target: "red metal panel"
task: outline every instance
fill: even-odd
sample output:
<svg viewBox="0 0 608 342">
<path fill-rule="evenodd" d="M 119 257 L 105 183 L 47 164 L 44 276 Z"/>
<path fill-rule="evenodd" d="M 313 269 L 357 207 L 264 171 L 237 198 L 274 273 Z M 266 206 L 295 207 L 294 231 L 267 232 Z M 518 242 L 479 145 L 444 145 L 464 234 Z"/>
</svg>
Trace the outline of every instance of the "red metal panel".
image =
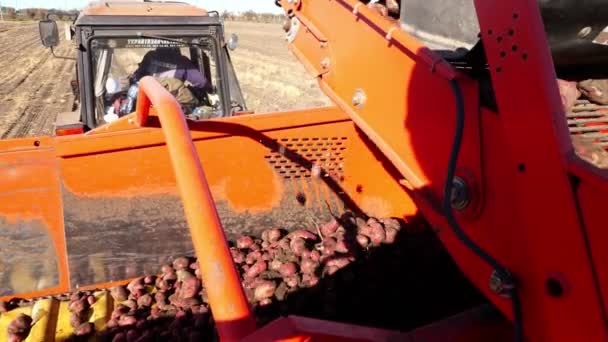
<svg viewBox="0 0 608 342">
<path fill-rule="evenodd" d="M 523 315 L 526 337 L 536 341 L 607 340 L 606 330 L 583 233 L 571 184 L 566 171 L 566 155 L 571 149 L 565 117 L 560 101 L 554 69 L 537 2 L 532 0 L 488 1 L 475 0 L 475 3 L 500 115 L 512 162 L 503 166 L 518 174 L 512 185 L 517 193 L 511 204 L 519 217 L 511 231 L 521 252 L 506 261 L 520 281 L 520 292 L 523 305 Z M 548 279 L 557 273 L 570 290 L 559 298 L 549 295 L 546 286 Z"/>
<path fill-rule="evenodd" d="M 445 341 L 458 342 L 481 342 L 492 341 L 497 342 L 510 341 L 512 337 L 512 326 L 495 309 L 488 306 L 481 306 L 406 333 L 309 318 L 294 316 L 290 316 L 278 319 L 268 324 L 243 340 L 243 342 L 266 341 L 334 341 L 352 342 L 377 341 L 441 342 Z"/>
<path fill-rule="evenodd" d="M 608 250 L 606 247 L 606 241 L 608 241 L 608 235 L 606 229 L 606 199 L 608 196 L 608 169 L 599 169 L 576 155 L 572 152 L 568 169 L 571 173 L 576 182 L 575 190 L 578 198 L 581 221 L 584 227 L 597 280 L 597 287 L 600 293 L 604 312 L 608 312 L 608 303 L 606 300 L 608 296 Z"/>
<path fill-rule="evenodd" d="M 538 341 L 605 340 L 607 336 L 584 234 L 566 164 L 566 156 L 571 150 L 565 116 L 561 107 L 551 59 L 537 2 L 532 0 L 502 1 L 480 1 L 476 3 L 499 110 L 495 113 L 479 108 L 476 98 L 476 85 L 465 77 L 458 78 L 465 95 L 466 124 L 459 166 L 474 171 L 471 180 L 482 183 L 483 207 L 479 217 L 459 217 L 460 224 L 477 243 L 513 272 L 519 283 L 526 338 Z M 394 164 L 406 180 L 405 184 L 464 272 L 506 316 L 512 316 L 510 301 L 491 292 L 488 286 L 491 269 L 457 240 L 432 202 L 433 197 L 440 197 L 446 170 L 445 158 L 452 143 L 455 106 L 446 81 L 458 75 L 408 35 L 396 29 L 391 21 L 377 15 L 355 0 L 308 0 L 290 8 L 304 26 L 309 22 L 326 38 L 331 64 L 330 71 L 319 77 L 321 87 L 353 120 Z M 319 54 L 309 47 L 298 47 L 298 57 L 314 65 Z M 558 297 L 549 289 L 555 280 L 569 290 Z M 474 129 L 479 115 L 480 134 Z M 357 89 L 361 89 L 366 96 L 357 96 Z M 301 28 L 299 34 L 308 34 Z"/>
</svg>

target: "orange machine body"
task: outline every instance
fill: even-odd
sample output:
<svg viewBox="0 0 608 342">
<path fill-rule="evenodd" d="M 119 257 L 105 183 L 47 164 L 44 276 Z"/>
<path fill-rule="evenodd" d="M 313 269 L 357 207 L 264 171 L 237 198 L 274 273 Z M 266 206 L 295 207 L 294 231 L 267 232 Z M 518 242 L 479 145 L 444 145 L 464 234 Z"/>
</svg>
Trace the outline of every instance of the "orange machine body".
<svg viewBox="0 0 608 342">
<path fill-rule="evenodd" d="M 131 128 L 110 132 L 50 138 L 28 138 L 0 142 L 1 178 L 11 181 L 2 182 L 0 212 L 3 232 L 31 230 L 32 238 L 43 246 L 51 240 L 53 249 L 27 248 L 18 244 L 12 249 L 4 251 L 2 287 L 7 295 L 18 294 L 30 296 L 67 291 L 71 287 L 105 283 L 135 277 L 143 271 L 153 272 L 158 264 L 171 255 L 189 254 L 193 252 L 165 140 L 156 116 L 149 117 L 149 127 L 139 128 L 133 114 L 122 121 Z M 265 227 L 260 223 L 270 221 L 278 226 L 299 227 L 298 222 L 306 222 L 311 214 L 329 218 L 328 206 L 336 215 L 349 207 L 378 216 L 408 217 L 417 215 L 416 206 L 399 185 L 398 178 L 385 159 L 338 108 L 320 108 L 286 113 L 260 114 L 188 124 L 210 188 L 228 236 L 232 238 L 238 233 L 254 233 Z M 34 265 L 32 269 L 49 271 L 21 275 L 31 280 L 26 288 L 8 276 L 29 268 L 10 261 L 12 257 L 27 263 L 49 261 L 49 267 Z M 138 258 L 131 258 L 127 266 L 115 264 L 119 257 L 138 253 L 144 253 Z M 83 272 L 67 273 L 68 262 Z M 311 171 L 313 165 L 320 165 L 322 172 L 317 175 Z M 119 232 L 116 236 L 103 235 L 111 229 Z M 151 236 L 151 245 L 146 245 L 145 235 Z M 172 242 L 166 241 L 176 236 L 185 236 Z M 39 258 L 44 250 L 50 258 Z M 302 204 L 295 198 L 299 196 L 305 199 Z"/>
<path fill-rule="evenodd" d="M 468 278 L 510 319 L 515 320 L 511 300 L 491 290 L 493 268 L 456 237 L 441 208 L 450 152 L 453 145 L 457 108 L 449 82 L 456 79 L 463 94 L 465 124 L 456 175 L 466 182 L 471 193 L 469 207 L 455 214 L 459 224 L 475 243 L 497 260 L 513 274 L 521 303 L 521 324 L 526 338 L 532 341 L 601 341 L 607 339 L 605 298 L 607 256 L 601 246 L 608 237 L 598 229 L 603 224 L 601 204 L 608 194 L 608 172 L 584 162 L 573 152 L 565 114 L 560 103 L 555 73 L 536 0 L 499 1 L 475 0 L 497 111 L 481 104 L 478 80 L 467 69 L 458 70 L 399 28 L 400 23 L 385 17 L 356 0 L 298 0 L 280 2 L 293 21 L 288 36 L 291 48 L 318 79 L 320 86 L 349 116 L 398 170 L 403 184 Z"/>
<path fill-rule="evenodd" d="M 608 194 L 608 173 L 582 161 L 574 155 L 536 0 L 517 0 L 505 2 L 475 1 L 498 107 L 497 112 L 479 104 L 479 83 L 464 71 L 457 70 L 400 29 L 398 25 L 354 0 L 280 0 L 292 19 L 292 29 L 288 35 L 293 51 L 318 78 L 322 89 L 333 99 L 337 107 L 281 113 L 244 116 L 187 124 L 227 238 L 240 233 L 256 233 L 268 222 L 287 228 L 297 227 L 312 215 L 321 218 L 349 209 L 377 216 L 413 217 L 422 212 L 467 277 L 511 320 L 518 319 L 512 315 L 512 301 L 492 291 L 489 285 L 493 269 L 456 238 L 440 206 L 455 126 L 456 101 L 447 81 L 455 79 L 463 94 L 465 123 L 464 136 L 455 174 L 469 185 L 471 204 L 456 216 L 469 237 L 511 271 L 517 281 L 525 337 L 532 341 L 607 340 L 605 294 L 608 275 L 602 203 Z M 28 296 L 59 292 L 81 285 L 108 283 L 135 276 L 168 256 L 193 252 L 189 237 L 176 184 L 175 153 L 165 142 L 166 113 L 151 115 L 145 128 L 140 127 L 145 109 L 139 108 L 137 113 L 81 136 L 0 141 L 0 176 L 8 181 L 0 183 L 0 224 L 11 249 L 1 251 L 4 296 L 22 293 Z M 257 335 L 286 340 L 321 340 L 305 321 L 284 320 Z M 156 104 L 153 111 L 167 111 Z"/>
</svg>

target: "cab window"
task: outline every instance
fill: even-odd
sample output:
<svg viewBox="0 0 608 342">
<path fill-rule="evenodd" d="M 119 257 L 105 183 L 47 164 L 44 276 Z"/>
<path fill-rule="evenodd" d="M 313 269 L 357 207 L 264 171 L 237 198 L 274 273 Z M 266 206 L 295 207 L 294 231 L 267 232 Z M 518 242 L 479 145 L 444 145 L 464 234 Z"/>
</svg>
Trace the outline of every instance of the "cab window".
<svg viewBox="0 0 608 342">
<path fill-rule="evenodd" d="M 134 37 L 123 37 L 119 38 L 96 38 L 91 42 L 93 77 L 94 82 L 93 93 L 95 101 L 95 112 L 98 123 L 102 124 L 111 122 L 134 111 L 137 100 L 139 80 L 145 76 L 151 76 L 155 78 L 177 98 L 187 116 L 196 119 L 214 118 L 223 116 L 221 81 L 214 40 L 210 37 L 173 37 L 165 39 Z"/>
</svg>

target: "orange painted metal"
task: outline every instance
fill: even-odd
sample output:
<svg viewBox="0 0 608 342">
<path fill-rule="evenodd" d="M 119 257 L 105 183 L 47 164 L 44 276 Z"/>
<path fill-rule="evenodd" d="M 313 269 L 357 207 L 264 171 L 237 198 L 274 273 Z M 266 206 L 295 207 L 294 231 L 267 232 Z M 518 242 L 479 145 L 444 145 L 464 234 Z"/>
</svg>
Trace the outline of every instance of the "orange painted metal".
<svg viewBox="0 0 608 342">
<path fill-rule="evenodd" d="M 65 238 L 63 233 L 60 185 L 60 172 L 52 147 L 46 144 L 49 139 L 33 140 L 28 138 L 4 144 L 13 147 L 0 153 L 0 186 L 0 226 L 2 230 L 2 247 L 0 251 L 0 271 L 3 281 L 0 290 L 5 293 L 8 291 L 30 293 L 34 296 L 52 292 L 62 292 L 68 289 L 68 271 Z M 26 146 L 14 148 L 18 142 Z"/>
<path fill-rule="evenodd" d="M 265 158 L 269 152 L 269 148 L 263 145 L 273 140 L 292 139 L 307 140 L 338 137 L 347 138 L 342 162 L 344 177 L 338 182 L 343 190 L 365 211 L 378 216 L 413 216 L 417 213 L 416 207 L 402 191 L 396 175 L 385 168 L 384 156 L 370 149 L 371 143 L 366 137 L 354 131 L 354 126 L 341 111 L 335 108 L 321 108 L 274 114 L 259 114 L 190 124 L 191 133 L 203 164 L 216 201 L 225 200 L 233 210 L 271 211 L 277 204 L 276 197 L 282 198 L 284 190 L 279 187 L 280 182 Z M 145 194 L 175 194 L 175 182 L 172 171 L 166 167 L 168 160 L 162 155 L 164 139 L 158 128 L 142 128 L 75 137 L 64 137 L 57 141 L 58 154 L 62 157 L 61 165 L 66 188 L 74 193 L 91 198 L 110 196 L 130 197 Z M 118 163 L 128 170 L 136 170 L 149 175 L 145 178 L 137 177 L 132 172 L 122 173 L 117 178 L 113 171 L 83 177 L 88 171 L 106 167 Z M 286 142 L 278 145 L 275 149 L 298 147 Z M 255 175 L 256 183 L 249 182 L 251 175 Z M 225 155 L 233 155 L 239 158 L 225 158 Z M 152 115 L 149 120 L 153 121 L 158 118 Z"/>
<path fill-rule="evenodd" d="M 427 170 L 421 170 L 421 155 L 415 153 L 414 139 L 416 145 L 432 144 L 441 148 L 436 154 L 422 157 L 428 159 L 440 157 L 441 162 L 447 161 L 453 128 L 453 120 L 438 121 L 449 111 L 453 112 L 454 102 L 446 79 L 454 79 L 458 73 L 451 66 L 407 34 L 400 30 L 394 30 L 395 24 L 372 11 L 357 1 L 314 1 L 294 12 L 296 18 L 303 17 L 323 31 L 328 40 L 327 44 L 311 43 L 312 34 L 308 33 L 304 19 L 294 41 L 290 47 L 310 70 L 315 70 L 315 76 L 319 74 L 317 65 L 323 55 L 329 62 L 329 72 L 319 77 L 321 87 L 353 120 L 397 167 L 409 183 L 416 188 L 435 187 L 436 196 L 441 193 L 441 184 L 431 184 L 431 179 L 437 179 L 439 174 L 427 174 Z M 467 118 L 467 130 L 474 133 L 465 137 L 465 144 L 472 149 L 464 149 L 462 158 L 477 178 L 481 178 L 479 151 L 473 150 L 480 146 L 475 133 L 478 129 L 476 114 Z M 467 113 L 474 113 L 478 105 L 476 83 L 467 78 L 461 78 L 460 82 L 466 97 Z M 352 104 L 358 90 L 362 92 L 366 102 L 359 107 Z M 349 27 L 349 30 L 335 30 L 334 27 Z M 381 82 L 390 82 L 390 87 L 380 86 Z M 418 132 L 436 132 L 432 134 L 419 134 Z M 399 77 L 402 82 L 394 82 L 395 77 Z M 357 14 L 351 13 L 357 5 Z M 437 102 L 438 97 L 446 100 Z"/>
<path fill-rule="evenodd" d="M 171 159 L 194 247 L 197 255 L 202 277 L 205 281 L 209 300 L 220 339 L 224 341 L 237 341 L 255 330 L 255 324 L 228 247 L 223 229 L 199 159 L 187 127 L 184 115 L 178 102 L 161 84 L 149 76 L 141 79 L 140 83 L 136 115 L 138 125 L 146 126 L 150 105 L 154 106 L 158 114 Z"/>
<path fill-rule="evenodd" d="M 275 212 L 296 190 L 307 197 L 306 209 L 315 208 L 338 193 L 349 198 L 353 205 L 372 215 L 408 217 L 421 209 L 466 275 L 506 317 L 512 318 L 511 301 L 492 292 L 487 285 L 492 270 L 453 235 L 437 205 L 441 196 L 454 127 L 455 101 L 446 81 L 457 79 L 465 97 L 465 133 L 457 173 L 475 186 L 475 212 L 457 214 L 459 222 L 476 243 L 488 251 L 515 274 L 522 300 L 525 335 L 531 341 L 606 340 L 606 289 L 608 280 L 604 205 L 608 192 L 608 172 L 596 169 L 573 155 L 544 32 L 536 1 L 515 0 L 507 2 L 476 1 L 499 110 L 498 114 L 480 106 L 476 81 L 460 73 L 391 22 L 354 0 L 309 0 L 282 4 L 303 24 L 293 43 L 294 51 L 319 78 L 320 86 L 341 107 L 298 112 L 244 116 L 189 124 L 190 134 L 175 102 L 153 82 L 145 88 L 152 101 L 141 95 L 137 113 L 86 135 L 0 142 L 2 157 L 12 169 L 6 175 L 60 174 L 62 187 L 82 200 L 130 199 L 161 194 L 176 195 L 176 178 L 170 164 L 177 165 L 177 184 L 184 196 L 191 227 L 206 222 L 195 214 L 204 213 L 214 228 L 220 227 L 210 195 L 232 215 L 243 213 L 261 215 Z M 8 222 L 33 214 L 51 218 L 44 225 L 51 233 L 60 267 L 60 286 L 45 291 L 50 292 L 65 288 L 67 279 L 60 266 L 67 259 L 62 247 L 61 204 L 48 203 L 45 211 L 32 212 L 30 202 L 37 197 L 11 194 L 34 183 L 23 177 L 18 183 L 4 185 L 14 203 L 6 202 L 0 212 Z M 291 169 L 308 169 L 315 163 L 316 156 L 305 151 L 312 138 L 344 140 L 343 176 L 303 181 L 309 174 L 304 170 L 295 178 L 277 164 L 291 150 L 304 161 L 289 161 Z M 203 258 L 200 229 L 191 229 L 199 257 L 208 263 L 206 273 L 212 272 L 214 262 L 233 267 L 222 234 L 215 235 L 219 248 L 203 251 L 220 255 L 220 259 Z M 217 303 L 243 297 L 235 285 L 233 293 L 212 304 L 214 315 L 241 323 Z M 23 162 L 34 147 L 48 148 L 37 167 Z M 38 180 L 53 186 L 45 199 L 53 199 L 60 191 L 54 176 Z M 292 329 L 291 334 L 276 338 L 305 340 L 311 336 Z M 161 116 L 147 115 L 151 101 Z M 208 288 L 224 290 L 218 282 L 209 281 Z M 207 185 L 195 153 L 206 168 Z M 197 178 L 194 184 L 181 181 L 181 176 Z M 164 113 L 172 113 L 174 121 L 167 121 Z M 172 161 L 166 156 L 167 140 Z M 319 186 L 331 182 L 332 190 Z M 178 170 L 188 164 L 191 172 Z M 554 292 L 556 282 L 563 291 Z"/>
<path fill-rule="evenodd" d="M 67 127 L 57 128 L 55 131 L 55 135 L 58 136 L 62 136 L 78 134 L 83 134 L 85 129 L 81 126 L 77 127 Z"/>
<path fill-rule="evenodd" d="M 317 76 L 324 74 L 330 71 L 332 67 L 332 61 L 330 58 L 329 46 L 323 41 L 318 39 L 312 32 L 307 29 L 305 33 L 299 34 L 295 37 L 296 43 L 289 45 L 290 49 L 298 58 L 309 72 L 316 77 Z"/>
<path fill-rule="evenodd" d="M 402 185 L 402 190 L 412 196 L 448 246 L 458 262 L 472 266 L 462 269 L 489 296 L 508 314 L 510 310 L 510 302 L 501 297 L 493 295 L 486 285 L 492 270 L 458 241 L 448 228 L 440 206 L 455 124 L 455 100 L 447 80 L 457 77 L 463 92 L 466 113 L 463 145 L 458 162 L 456 175 L 468 181 L 474 199 L 467 210 L 457 215 L 459 219 L 474 227 L 471 232 L 485 234 L 492 239 L 501 234 L 494 228 L 503 224 L 507 227 L 512 221 L 509 213 L 500 211 L 498 207 L 490 207 L 491 211 L 486 210 L 487 197 L 491 194 L 485 187 L 491 179 L 493 188 L 510 191 L 507 181 L 495 183 L 495 175 L 484 172 L 485 163 L 485 154 L 502 147 L 499 131 L 490 136 L 491 142 L 484 142 L 483 138 L 477 82 L 456 70 L 434 53 L 403 31 L 394 29 L 395 23 L 378 15 L 357 1 L 310 1 L 293 12 L 295 18 L 305 17 L 328 38 L 326 45 L 310 44 L 304 20 L 294 40 L 292 50 L 301 52 L 296 56 L 309 64 L 315 64 L 321 49 L 327 52 L 331 67 L 329 72 L 317 77 L 321 88 L 346 113 L 371 142 L 368 147 L 389 160 L 392 165 L 385 165 L 387 170 L 393 168 Z M 336 27 L 349 27 L 338 31 Z M 504 159 L 504 154 L 497 154 Z"/>
<path fill-rule="evenodd" d="M 412 217 L 418 215 L 418 208 L 399 183 L 400 175 L 386 166 L 391 164 L 357 128 L 339 108 L 327 107 L 280 113 L 258 114 L 199 122 L 187 122 L 216 204 L 220 204 L 231 223 L 239 214 L 249 219 L 225 228 L 234 233 L 258 216 L 289 228 L 290 217 L 283 223 L 281 216 L 273 213 L 299 206 L 291 197 L 300 190 L 309 200 L 303 211 L 325 209 L 328 203 L 337 214 L 342 209 L 342 200 L 347 201 L 350 209 L 358 209 L 375 216 Z M 99 128 L 94 134 L 9 140 L 0 141 L 0 150 L 8 159 L 20 160 L 25 152 L 45 147 L 52 161 L 39 166 L 36 173 L 49 174 L 58 167 L 63 200 L 44 201 L 59 215 L 64 212 L 64 223 L 46 227 L 63 240 L 66 235 L 71 238 L 77 232 L 77 239 L 67 245 L 94 255 L 123 253 L 125 246 L 112 250 L 121 241 L 107 240 L 122 230 L 144 232 L 151 221 L 162 220 L 161 228 L 170 232 L 169 239 L 190 241 L 187 226 L 182 230 L 175 228 L 183 223 L 179 205 L 168 209 L 164 201 L 159 207 L 139 208 L 143 200 L 154 202 L 167 196 L 179 202 L 175 177 L 158 117 L 151 109 L 147 127 L 139 128 L 135 123 L 135 114 L 120 119 L 125 126 L 112 131 L 112 126 Z M 303 161 L 289 161 L 290 168 L 307 169 L 327 152 L 341 152 L 323 168 L 341 167 L 341 176 L 312 179 L 305 185 L 303 177 L 286 179 L 268 158 L 271 154 L 277 156 L 290 150 Z M 165 256 L 176 253 L 190 253 L 188 249 L 181 251 L 169 248 L 162 237 L 150 232 L 141 235 L 136 246 L 146 239 L 158 240 L 159 245 L 153 250 Z M 99 280 L 90 279 L 76 284 L 84 288 L 107 287 L 129 275 L 107 275 Z M 69 291 L 67 274 L 61 273 L 63 287 L 34 292 L 15 290 L 14 295 L 26 297 Z M 12 201 L 8 215 L 23 216 L 30 210 L 31 201 Z M 13 173 L 24 174 L 31 165 L 15 163 Z M 152 259 L 141 261 L 151 265 L 154 273 L 158 264 L 164 262 Z M 66 260 L 66 248 L 59 248 L 56 253 L 59 260 Z M 124 257 L 118 257 L 110 260 L 118 266 Z M 16 189 L 29 186 L 27 182 L 15 184 Z M 77 264 L 71 275 L 84 271 Z M 335 145 L 328 147 L 307 146 L 322 143 Z"/>
<path fill-rule="evenodd" d="M 512 317 L 511 301 L 491 291 L 488 282 L 492 270 L 455 237 L 433 201 L 440 198 L 446 172 L 445 160 L 452 145 L 456 107 L 446 80 L 457 79 L 464 94 L 465 112 L 464 138 L 456 173 L 474 187 L 477 197 L 473 212 L 457 214 L 458 221 L 475 242 L 513 272 L 517 281 L 523 308 L 523 325 L 526 338 L 535 341 L 607 340 L 607 263 L 604 205 L 608 192 L 608 171 L 595 168 L 574 155 L 568 133 L 566 117 L 560 105 L 553 67 L 537 2 L 532 0 L 496 2 L 479 0 L 475 2 L 498 108 L 497 114 L 476 102 L 476 81 L 460 74 L 397 27 L 393 21 L 379 17 L 357 0 L 309 1 L 298 7 L 281 2 L 302 25 L 291 47 L 305 65 L 316 64 L 321 49 L 318 44 L 309 44 L 305 27 L 309 22 L 326 37 L 331 70 L 318 78 L 322 88 L 352 119 L 390 160 L 403 178 L 401 182 L 421 209 L 463 271 L 484 294 L 508 317 Z M 355 97 L 357 88 L 366 96 Z"/>
<path fill-rule="evenodd" d="M 98 16 L 102 15 L 109 16 L 192 16 L 206 16 L 209 14 L 206 10 L 184 3 L 170 3 L 126 1 L 99 1 L 91 4 L 84 9 L 80 14 L 86 16 Z"/>
</svg>

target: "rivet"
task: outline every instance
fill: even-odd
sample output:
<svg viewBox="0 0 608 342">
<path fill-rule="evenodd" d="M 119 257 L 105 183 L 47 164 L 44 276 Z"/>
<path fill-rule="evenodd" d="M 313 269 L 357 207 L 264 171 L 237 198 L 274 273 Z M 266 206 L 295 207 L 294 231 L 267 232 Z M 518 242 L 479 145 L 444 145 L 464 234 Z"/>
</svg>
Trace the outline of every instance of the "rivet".
<svg viewBox="0 0 608 342">
<path fill-rule="evenodd" d="M 467 208 L 470 203 L 470 192 L 468 187 L 466 183 L 463 179 L 459 177 L 455 177 L 453 180 L 451 196 L 451 203 L 452 207 L 456 210 L 461 211 Z"/>
<path fill-rule="evenodd" d="M 321 67 L 324 69 L 328 69 L 330 65 L 330 61 L 328 57 L 324 58 L 321 62 Z"/>
<path fill-rule="evenodd" d="M 361 89 L 357 89 L 354 94 L 352 98 L 352 103 L 355 107 L 359 109 L 363 107 L 366 101 L 366 96 L 365 92 Z"/>
<path fill-rule="evenodd" d="M 592 32 L 592 28 L 589 26 L 583 28 L 579 31 L 578 36 L 580 38 L 585 38 Z"/>
<path fill-rule="evenodd" d="M 495 270 L 494 270 L 491 275 L 489 279 L 489 288 L 496 294 L 506 298 L 509 298 L 513 289 L 514 289 L 514 285 L 508 274 L 502 274 Z"/>
</svg>

